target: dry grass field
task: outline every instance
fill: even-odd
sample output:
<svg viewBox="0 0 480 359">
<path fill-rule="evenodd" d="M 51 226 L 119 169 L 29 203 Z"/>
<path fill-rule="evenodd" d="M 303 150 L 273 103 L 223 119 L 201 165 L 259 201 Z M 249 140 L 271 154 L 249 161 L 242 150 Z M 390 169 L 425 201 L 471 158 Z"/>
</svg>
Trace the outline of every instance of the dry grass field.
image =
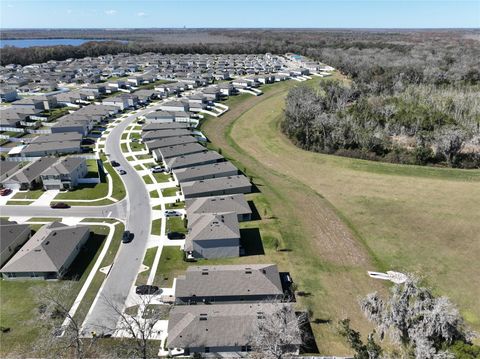
<svg viewBox="0 0 480 359">
<path fill-rule="evenodd" d="M 288 251 L 267 258 L 278 262 L 281 270 L 289 270 L 300 287 L 307 295 L 299 298 L 301 305 L 313 311 L 317 323 L 312 325 L 321 354 L 348 354 L 348 349 L 337 333 L 336 322 L 345 317 L 352 318 L 352 325 L 365 333 L 369 328 L 358 308 L 357 299 L 371 291 L 385 291 L 388 285 L 368 278 L 366 271 L 370 269 L 393 270 L 418 273 L 440 294 L 448 295 L 459 307 L 470 325 L 480 330 L 480 309 L 476 302 L 480 296 L 480 267 L 477 262 L 480 254 L 480 172 L 424 167 L 396 165 L 338 157 L 304 151 L 294 146 L 279 130 L 285 96 L 289 87 L 298 85 L 292 82 L 265 87 L 265 94 L 259 97 L 250 97 L 236 104 L 222 118 L 206 120 L 202 128 L 213 144 L 250 176 L 261 191 L 281 238 L 281 246 Z M 262 239 L 270 237 L 261 227 Z"/>
</svg>

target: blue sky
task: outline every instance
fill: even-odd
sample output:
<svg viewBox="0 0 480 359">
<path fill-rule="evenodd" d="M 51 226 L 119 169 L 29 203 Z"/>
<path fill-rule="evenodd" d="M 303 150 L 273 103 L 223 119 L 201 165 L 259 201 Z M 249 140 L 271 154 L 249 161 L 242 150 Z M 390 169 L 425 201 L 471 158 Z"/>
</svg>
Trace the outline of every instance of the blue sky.
<svg viewBox="0 0 480 359">
<path fill-rule="evenodd" d="M 138 27 L 177 28 L 186 26 L 187 28 L 240 27 L 291 27 L 316 28 L 480 28 L 480 0 L 459 1 L 437 0 L 410 1 L 406 0 L 378 0 L 374 1 L 356 0 L 293 0 L 213 0 L 208 1 L 198 0 L 80 0 L 0 0 L 1 19 L 1 28 L 134 28 Z"/>
</svg>

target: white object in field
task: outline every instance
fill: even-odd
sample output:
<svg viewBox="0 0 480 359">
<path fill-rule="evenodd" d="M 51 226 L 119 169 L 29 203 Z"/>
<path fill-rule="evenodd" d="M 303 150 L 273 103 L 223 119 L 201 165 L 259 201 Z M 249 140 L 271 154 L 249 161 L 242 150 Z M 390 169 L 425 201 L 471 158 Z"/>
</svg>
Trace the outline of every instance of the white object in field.
<svg viewBox="0 0 480 359">
<path fill-rule="evenodd" d="M 387 273 L 376 272 L 368 271 L 368 275 L 373 278 L 377 279 L 388 280 L 397 284 L 399 284 L 404 283 L 407 279 L 408 277 L 404 274 L 399 272 L 391 271 L 387 271 Z"/>
</svg>

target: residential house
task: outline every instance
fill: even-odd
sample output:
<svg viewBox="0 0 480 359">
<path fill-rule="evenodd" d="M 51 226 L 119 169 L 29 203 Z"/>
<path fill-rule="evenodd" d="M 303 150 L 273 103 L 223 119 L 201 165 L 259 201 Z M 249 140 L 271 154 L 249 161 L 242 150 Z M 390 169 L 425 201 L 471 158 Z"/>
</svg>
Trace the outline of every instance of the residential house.
<svg viewBox="0 0 480 359">
<path fill-rule="evenodd" d="M 2 181 L 1 184 L 6 188 L 25 190 L 32 189 L 38 189 L 41 185 L 41 173 L 52 166 L 59 159 L 54 157 L 44 157 L 32 162 L 21 168 Z"/>
<path fill-rule="evenodd" d="M 52 222 L 39 229 L 4 266 L 0 271 L 4 278 L 9 279 L 27 279 L 31 278 L 46 279 L 60 279 L 67 273 L 70 266 L 88 239 L 90 234 L 89 227 L 80 225 L 74 226 L 70 226 L 57 222 Z"/>
<path fill-rule="evenodd" d="M 244 357 L 251 348 L 251 339 L 258 322 L 267 316 L 271 316 L 280 311 L 286 311 L 289 317 L 289 321 L 295 322 L 295 310 L 292 303 L 261 303 L 198 305 L 190 306 L 184 305 L 175 306 L 170 312 L 168 326 L 168 338 L 167 345 L 168 349 L 183 348 L 185 356 L 196 353 L 220 353 L 231 353 L 235 357 Z M 294 356 L 298 355 L 302 341 L 300 334 L 283 352 L 290 352 Z"/>
<path fill-rule="evenodd" d="M 182 136 L 178 137 L 171 137 L 162 139 L 147 141 L 145 144 L 149 152 L 151 153 L 156 149 L 169 146 L 190 143 L 196 143 L 197 141 L 196 137 L 190 136 Z"/>
<path fill-rule="evenodd" d="M 211 213 L 221 213 L 232 212 L 237 214 L 238 221 L 247 221 L 251 219 L 252 211 L 243 194 L 233 194 L 235 195 L 230 195 L 206 197 L 186 199 L 185 201 L 187 217 L 189 220 L 193 221 L 200 215 Z"/>
<path fill-rule="evenodd" d="M 3 87 L 1 88 L 0 89 L 0 101 L 1 103 L 8 102 L 12 102 L 17 100 L 18 99 L 17 90 L 14 88 L 7 87 Z"/>
<path fill-rule="evenodd" d="M 183 155 L 176 157 L 174 157 L 166 161 L 165 166 L 167 170 L 171 171 L 176 169 L 190 167 L 205 164 L 215 163 L 224 160 L 224 157 L 216 152 L 207 150 L 203 152 L 187 155 Z"/>
<path fill-rule="evenodd" d="M 233 176 L 238 174 L 238 170 L 232 163 L 228 161 L 222 162 L 179 169 L 173 170 L 174 178 L 180 183 L 222 177 Z"/>
<path fill-rule="evenodd" d="M 200 144 L 196 142 L 193 143 L 188 143 L 159 148 L 153 151 L 153 156 L 156 161 L 161 162 L 165 162 L 169 159 L 175 157 L 203 152 L 207 149 Z"/>
<path fill-rule="evenodd" d="M 186 199 L 189 198 L 205 197 L 221 195 L 245 193 L 250 193 L 252 188 L 250 181 L 245 175 L 236 175 L 227 177 L 213 178 L 189 182 L 180 183 L 183 195 Z"/>
<path fill-rule="evenodd" d="M 150 140 L 161 139 L 170 137 L 187 136 L 191 136 L 193 132 L 188 129 L 184 129 L 180 128 L 179 129 L 161 130 L 151 131 L 147 131 L 143 133 L 142 134 L 142 140 L 145 142 Z"/>
<path fill-rule="evenodd" d="M 29 224 L 19 224 L 16 222 L 6 220 L 0 218 L 0 269 L 7 262 L 18 249 L 21 246 L 30 238 L 31 230 Z"/>
<path fill-rule="evenodd" d="M 210 259 L 215 258 L 238 257 L 240 254 L 240 234 L 237 216 L 235 213 L 222 213 L 220 214 L 206 214 L 199 216 L 188 223 L 188 233 L 185 242 L 184 250 L 190 255 L 196 258 L 205 258 Z"/>
<path fill-rule="evenodd" d="M 241 264 L 239 265 L 197 266 L 189 266 L 186 271 L 185 275 L 177 277 L 175 289 L 175 301 L 176 305 L 209 304 L 272 301 L 283 300 L 284 293 L 279 273 L 276 264 Z"/>
<path fill-rule="evenodd" d="M 88 171 L 85 158 L 77 157 L 67 157 L 61 159 L 41 174 L 41 179 L 45 190 L 57 189 L 61 190 L 72 189 L 76 187 L 79 179 L 85 177 Z"/>
</svg>

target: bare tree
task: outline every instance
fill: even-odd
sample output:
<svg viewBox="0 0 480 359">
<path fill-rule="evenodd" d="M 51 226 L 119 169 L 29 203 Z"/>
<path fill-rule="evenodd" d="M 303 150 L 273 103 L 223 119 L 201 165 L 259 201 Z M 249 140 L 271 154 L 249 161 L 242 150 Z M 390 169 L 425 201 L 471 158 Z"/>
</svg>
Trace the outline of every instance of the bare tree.
<svg viewBox="0 0 480 359">
<path fill-rule="evenodd" d="M 429 289 L 419 286 L 417 278 L 411 277 L 404 283 L 393 286 L 391 296 L 385 300 L 376 293 L 372 293 L 360 301 L 361 308 L 369 320 L 375 324 L 381 339 L 388 333 L 393 341 L 401 344 L 406 353 L 412 351 L 416 359 L 432 359 L 449 358 L 449 353 L 442 351 L 442 346 L 451 344 L 457 340 L 469 340 L 469 335 L 465 328 L 463 320 L 458 311 L 448 298 L 444 297 L 435 298 Z"/>
<path fill-rule="evenodd" d="M 159 321 L 166 319 L 171 308 L 170 305 L 155 304 L 155 295 L 140 295 L 136 305 L 125 309 L 114 303 L 107 298 L 102 298 L 119 318 L 116 328 L 106 328 L 115 333 L 116 338 L 120 336 L 126 339 L 126 345 L 121 348 L 125 355 L 146 359 L 157 356 L 158 354 L 158 346 L 153 344 L 153 342 L 161 332 L 158 328 Z"/>
<path fill-rule="evenodd" d="M 445 127 L 438 131 L 435 136 L 437 150 L 444 155 L 446 159 L 449 166 L 451 166 L 454 164 L 456 157 L 462 149 L 466 138 L 467 137 L 465 131 L 455 126 L 451 126 L 449 127 Z"/>
<path fill-rule="evenodd" d="M 303 343 L 304 337 L 302 328 L 308 321 L 306 313 L 296 314 L 291 303 L 266 303 L 266 306 L 269 310 L 262 313 L 258 318 L 250 340 L 253 352 L 251 356 L 255 358 L 274 359 L 291 358 L 295 353 L 300 345 Z"/>
<path fill-rule="evenodd" d="M 82 338 L 81 329 L 81 322 L 78 318 L 83 317 L 78 311 L 75 315 L 71 315 L 70 311 L 72 300 L 76 293 L 75 287 L 77 283 L 73 281 L 64 281 L 55 285 L 48 285 L 39 290 L 35 291 L 34 294 L 39 309 L 38 314 L 42 329 L 41 337 L 36 346 L 35 351 L 41 353 L 42 357 L 62 358 L 63 357 L 82 359 L 90 355 L 94 352 L 95 340 L 86 339 Z"/>
</svg>

